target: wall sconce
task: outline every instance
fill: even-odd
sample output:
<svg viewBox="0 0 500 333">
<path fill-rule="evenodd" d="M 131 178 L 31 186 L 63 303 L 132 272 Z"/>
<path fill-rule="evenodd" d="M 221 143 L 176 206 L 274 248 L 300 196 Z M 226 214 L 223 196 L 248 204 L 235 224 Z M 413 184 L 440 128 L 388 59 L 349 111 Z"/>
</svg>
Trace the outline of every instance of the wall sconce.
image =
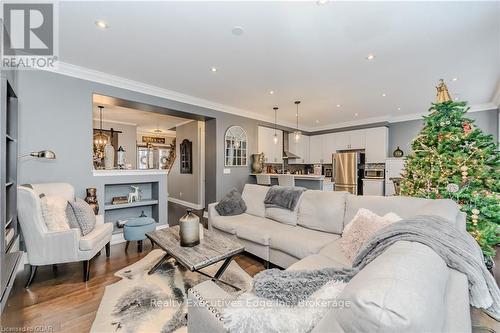
<svg viewBox="0 0 500 333">
<path fill-rule="evenodd" d="M 53 160 L 56 159 L 56 153 L 50 150 L 41 150 L 43 151 L 33 152 L 23 155 L 21 155 L 20 158 L 29 156 L 37 158 Z"/>
</svg>

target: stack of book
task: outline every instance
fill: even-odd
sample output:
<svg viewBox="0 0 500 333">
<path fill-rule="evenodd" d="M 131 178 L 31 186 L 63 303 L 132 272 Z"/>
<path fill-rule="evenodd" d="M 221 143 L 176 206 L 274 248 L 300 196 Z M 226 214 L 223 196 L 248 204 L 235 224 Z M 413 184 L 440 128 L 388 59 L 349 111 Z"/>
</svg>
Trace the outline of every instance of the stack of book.
<svg viewBox="0 0 500 333">
<path fill-rule="evenodd" d="M 128 203 L 128 197 L 126 196 L 121 196 L 117 197 L 113 197 L 112 202 L 113 205 L 122 204 Z"/>
</svg>

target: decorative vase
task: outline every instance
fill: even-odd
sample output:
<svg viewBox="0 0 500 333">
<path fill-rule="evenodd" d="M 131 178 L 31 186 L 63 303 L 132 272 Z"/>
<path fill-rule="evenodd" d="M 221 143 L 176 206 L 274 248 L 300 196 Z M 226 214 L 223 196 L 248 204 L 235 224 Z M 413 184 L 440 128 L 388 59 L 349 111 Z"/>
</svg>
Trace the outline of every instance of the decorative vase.
<svg viewBox="0 0 500 333">
<path fill-rule="evenodd" d="M 96 215 L 98 215 L 99 209 L 99 204 L 97 198 L 96 192 L 96 188 L 87 188 L 86 191 L 86 196 L 84 200 L 86 202 L 90 205 Z"/>
<path fill-rule="evenodd" d="M 252 169 L 252 173 L 261 173 L 263 168 L 261 158 L 261 154 L 253 154 L 251 155 L 252 161 L 252 166 L 251 164 Z"/>
<path fill-rule="evenodd" d="M 115 150 L 113 146 L 108 142 L 104 147 L 104 163 L 105 169 L 113 169 L 114 167 Z"/>
<path fill-rule="evenodd" d="M 398 145 L 396 150 L 394 150 L 393 155 L 394 157 L 399 158 L 403 157 L 404 153 L 403 152 Z"/>
<path fill-rule="evenodd" d="M 191 209 L 187 209 L 187 212 L 184 216 L 180 218 L 179 222 L 180 230 L 180 245 L 184 247 L 192 247 L 198 245 L 200 242 L 199 225 L 200 225 L 199 221 L 199 217 L 193 213 Z"/>
</svg>

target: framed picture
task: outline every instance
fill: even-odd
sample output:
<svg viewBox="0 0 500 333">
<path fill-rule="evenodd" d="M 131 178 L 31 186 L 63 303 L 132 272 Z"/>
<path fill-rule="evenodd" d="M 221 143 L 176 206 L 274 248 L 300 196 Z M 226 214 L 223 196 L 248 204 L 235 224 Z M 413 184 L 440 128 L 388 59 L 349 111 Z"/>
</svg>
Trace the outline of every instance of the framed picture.
<svg viewBox="0 0 500 333">
<path fill-rule="evenodd" d="M 180 145 L 180 173 L 183 174 L 192 174 L 192 142 L 186 139 L 184 139 Z"/>
<path fill-rule="evenodd" d="M 224 147 L 225 155 L 225 166 L 247 166 L 248 162 L 247 153 L 248 155 L 248 146 L 247 135 L 243 128 L 239 126 L 232 126 L 227 129 L 225 136 L 225 149 Z"/>
</svg>

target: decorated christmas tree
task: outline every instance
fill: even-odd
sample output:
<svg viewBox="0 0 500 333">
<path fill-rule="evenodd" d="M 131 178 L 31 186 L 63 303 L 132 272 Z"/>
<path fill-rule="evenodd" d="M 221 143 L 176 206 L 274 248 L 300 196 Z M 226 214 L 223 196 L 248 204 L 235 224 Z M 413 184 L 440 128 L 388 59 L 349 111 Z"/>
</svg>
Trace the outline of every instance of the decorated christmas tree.
<svg viewBox="0 0 500 333">
<path fill-rule="evenodd" d="M 494 141 L 492 136 L 484 134 L 480 129 L 474 126 L 474 121 L 465 116 L 469 108 L 466 102 L 456 102 L 451 99 L 445 84 L 442 80 L 438 86 L 437 102 L 432 104 L 429 115 L 424 116 L 424 127 L 418 136 L 412 142 L 413 151 L 407 158 L 401 182 L 401 195 L 436 199 L 443 198 L 449 198 L 455 200 L 459 205 L 461 210 L 467 214 L 467 230 L 476 239 L 486 257 L 494 256 L 495 252 L 494 246 L 500 243 L 500 159 L 497 145 Z"/>
</svg>

